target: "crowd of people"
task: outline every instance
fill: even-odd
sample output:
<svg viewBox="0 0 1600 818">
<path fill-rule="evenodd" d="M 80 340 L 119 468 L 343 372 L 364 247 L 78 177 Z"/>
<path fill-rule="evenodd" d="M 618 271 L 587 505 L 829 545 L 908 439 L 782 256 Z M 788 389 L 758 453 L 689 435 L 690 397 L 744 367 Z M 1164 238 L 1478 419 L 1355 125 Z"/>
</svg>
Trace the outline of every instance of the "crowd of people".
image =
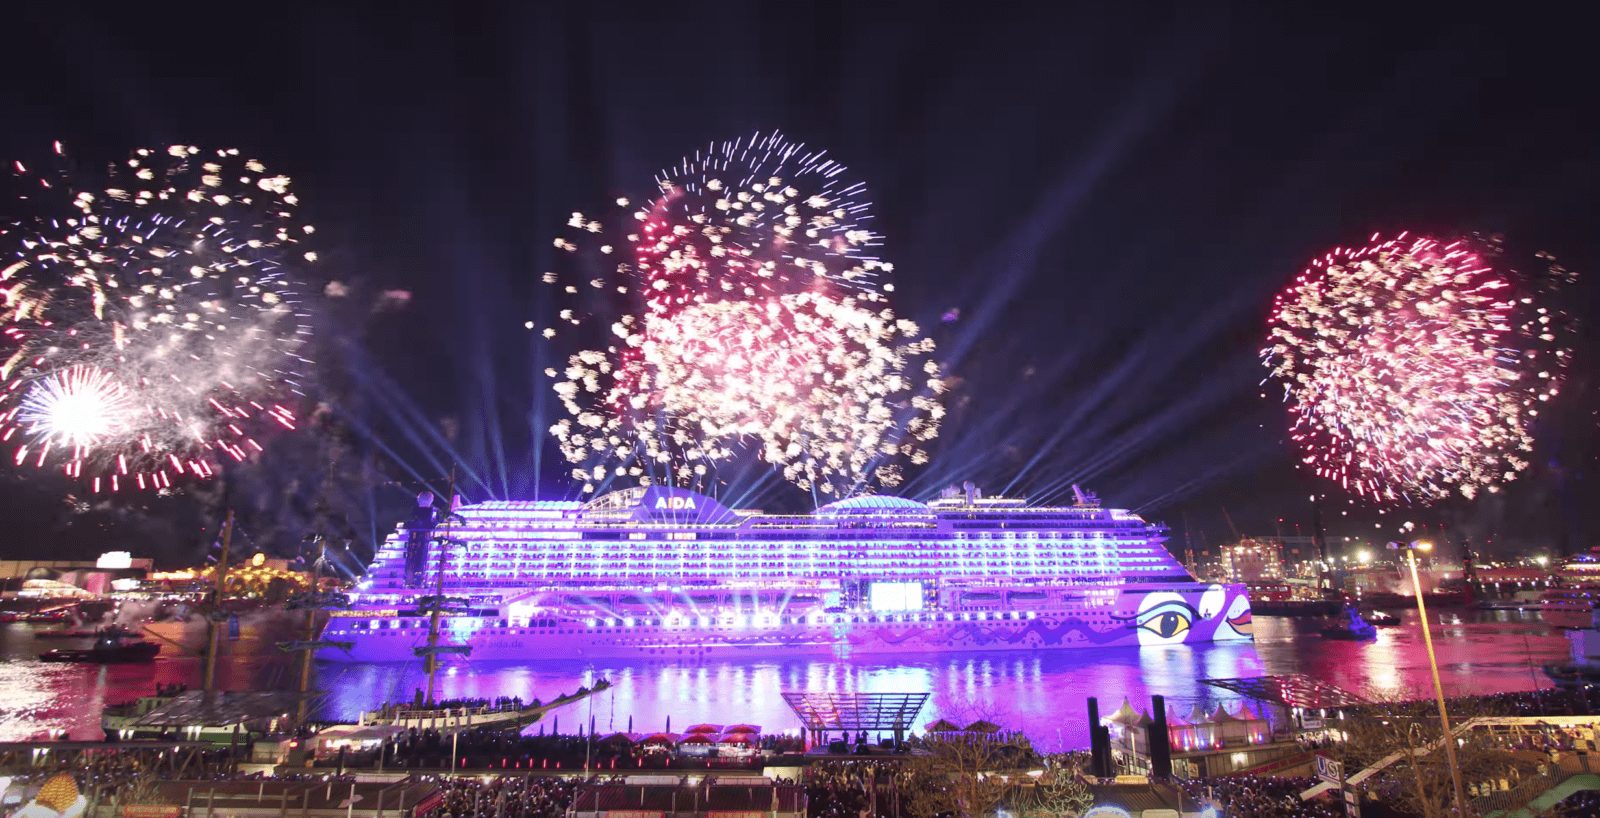
<svg viewBox="0 0 1600 818">
<path fill-rule="evenodd" d="M 1592 818 L 1600 815 L 1600 791 L 1592 790 L 1583 790 L 1575 793 L 1556 805 L 1550 814 L 1554 818 Z"/>
<path fill-rule="evenodd" d="M 1588 715 L 1600 712 L 1600 688 L 1585 687 L 1572 689 L 1548 689 L 1492 694 L 1452 699 L 1452 707 L 1479 705 L 1480 709 L 1505 715 L 1535 716 L 1540 715 Z"/>
<path fill-rule="evenodd" d="M 810 765 L 805 769 L 804 783 L 808 807 L 808 818 L 883 818 L 887 813 L 881 808 L 874 815 L 872 792 L 879 776 L 879 762 L 850 762 L 830 761 Z M 888 807 L 888 799 L 881 806 Z"/>
<path fill-rule="evenodd" d="M 443 798 L 435 815 L 439 818 L 559 818 L 567 811 L 579 783 L 577 779 L 551 777 L 509 776 L 487 777 L 447 777 L 440 781 Z"/>
<path fill-rule="evenodd" d="M 1254 818 L 1342 818 L 1345 812 L 1343 803 L 1329 798 L 1301 801 L 1300 793 L 1318 784 L 1317 779 L 1283 776 L 1245 776 L 1182 781 L 1181 785 L 1188 797 L 1200 801 L 1207 801 L 1223 806 L 1226 815 Z"/>
<path fill-rule="evenodd" d="M 12 784 L 23 787 L 45 781 L 60 773 L 70 774 L 80 791 L 89 800 L 105 800 L 118 796 L 124 797 L 152 785 L 170 773 L 171 764 L 163 765 L 161 752 L 156 750 L 128 751 L 97 748 L 83 752 L 53 754 L 31 765 L 24 771 L 8 774 Z M 231 760 L 225 748 L 196 753 L 184 768 L 185 778 L 212 780 L 233 777 Z"/>
<path fill-rule="evenodd" d="M 500 770 L 574 770 L 619 771 L 682 768 L 759 767 L 765 760 L 760 754 L 725 752 L 719 755 L 686 756 L 675 753 L 670 745 L 645 744 L 617 737 L 558 734 L 523 735 L 512 731 L 481 728 L 452 734 L 431 729 L 409 730 L 385 747 L 384 767 L 418 769 L 451 769 L 453 753 L 456 769 Z M 754 748 L 778 753 L 800 750 L 799 741 L 782 737 L 762 737 L 755 742 Z"/>
</svg>

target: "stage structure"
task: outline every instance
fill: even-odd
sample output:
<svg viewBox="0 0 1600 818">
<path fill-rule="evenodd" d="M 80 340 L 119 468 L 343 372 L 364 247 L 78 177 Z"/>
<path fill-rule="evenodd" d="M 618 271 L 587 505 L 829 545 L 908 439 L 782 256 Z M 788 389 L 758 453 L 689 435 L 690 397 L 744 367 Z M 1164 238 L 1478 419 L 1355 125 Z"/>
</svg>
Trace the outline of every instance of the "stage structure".
<svg viewBox="0 0 1600 818">
<path fill-rule="evenodd" d="M 827 693 L 785 692 L 781 696 L 800 719 L 808 736 L 808 746 L 827 744 L 826 733 L 843 732 L 853 736 L 862 731 L 870 733 L 891 732 L 897 747 L 902 743 L 906 732 L 915 724 L 914 719 L 929 697 L 929 693 Z"/>
</svg>

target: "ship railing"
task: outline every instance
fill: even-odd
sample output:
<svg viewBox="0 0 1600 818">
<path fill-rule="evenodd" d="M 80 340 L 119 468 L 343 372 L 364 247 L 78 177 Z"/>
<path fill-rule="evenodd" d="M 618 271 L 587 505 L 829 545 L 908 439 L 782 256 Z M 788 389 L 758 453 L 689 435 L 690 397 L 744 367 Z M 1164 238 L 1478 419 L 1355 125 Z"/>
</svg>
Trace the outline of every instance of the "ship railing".
<svg viewBox="0 0 1600 818">
<path fill-rule="evenodd" d="M 519 712 L 526 709 L 540 707 L 541 703 L 537 701 L 530 702 L 509 702 L 469 707 L 434 708 L 420 707 L 400 707 L 388 708 L 378 711 L 383 717 L 401 720 L 432 720 L 447 721 L 512 712 Z"/>
</svg>

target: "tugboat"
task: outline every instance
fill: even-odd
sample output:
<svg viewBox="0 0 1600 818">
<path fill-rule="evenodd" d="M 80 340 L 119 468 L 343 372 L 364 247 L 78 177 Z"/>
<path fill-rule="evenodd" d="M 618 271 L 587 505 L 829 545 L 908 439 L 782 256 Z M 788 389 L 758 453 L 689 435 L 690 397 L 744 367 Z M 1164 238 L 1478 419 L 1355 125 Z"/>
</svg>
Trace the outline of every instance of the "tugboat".
<svg viewBox="0 0 1600 818">
<path fill-rule="evenodd" d="M 1585 628 L 1574 628 L 1566 630 L 1571 650 L 1571 662 L 1547 665 L 1542 669 L 1558 687 L 1567 688 L 1585 687 L 1600 683 L 1600 610 L 1591 612 L 1591 624 Z"/>
<path fill-rule="evenodd" d="M 57 649 L 40 654 L 39 659 L 45 662 L 117 663 L 150 662 L 160 653 L 159 644 L 142 640 L 128 641 L 117 635 L 104 635 L 98 637 L 92 647 L 85 649 Z"/>
<path fill-rule="evenodd" d="M 1321 629 L 1321 634 L 1324 638 L 1333 639 L 1359 641 L 1374 639 L 1377 635 L 1377 629 L 1365 620 L 1354 605 L 1347 605 L 1344 610 L 1345 619 L 1341 622 L 1337 621 Z"/>
</svg>

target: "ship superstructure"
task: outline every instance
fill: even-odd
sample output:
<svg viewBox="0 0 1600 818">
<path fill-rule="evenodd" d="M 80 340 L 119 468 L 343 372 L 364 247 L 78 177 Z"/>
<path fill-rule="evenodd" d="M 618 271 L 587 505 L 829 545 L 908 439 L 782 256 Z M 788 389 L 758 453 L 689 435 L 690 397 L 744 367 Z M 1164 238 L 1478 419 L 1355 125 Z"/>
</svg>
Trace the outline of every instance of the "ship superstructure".
<svg viewBox="0 0 1600 818">
<path fill-rule="evenodd" d="M 382 545 L 349 610 L 334 612 L 323 639 L 355 643 L 351 652 L 324 650 L 323 658 L 403 661 L 427 641 L 430 605 L 448 606 L 439 641 L 469 649 L 472 660 L 525 660 L 601 656 L 695 657 L 747 653 L 865 653 L 1055 648 L 1251 639 L 1250 608 L 1242 586 L 1198 582 L 1164 549 L 1165 529 L 1128 511 L 1106 508 L 1085 492 L 1070 506 L 1036 507 L 1015 499 L 984 497 L 969 485 L 928 503 L 878 494 L 848 498 L 799 516 L 730 509 L 708 495 L 669 487 L 635 487 L 581 502 L 489 502 L 460 507 L 448 538 L 430 538 L 423 522 L 400 527 Z"/>
</svg>

